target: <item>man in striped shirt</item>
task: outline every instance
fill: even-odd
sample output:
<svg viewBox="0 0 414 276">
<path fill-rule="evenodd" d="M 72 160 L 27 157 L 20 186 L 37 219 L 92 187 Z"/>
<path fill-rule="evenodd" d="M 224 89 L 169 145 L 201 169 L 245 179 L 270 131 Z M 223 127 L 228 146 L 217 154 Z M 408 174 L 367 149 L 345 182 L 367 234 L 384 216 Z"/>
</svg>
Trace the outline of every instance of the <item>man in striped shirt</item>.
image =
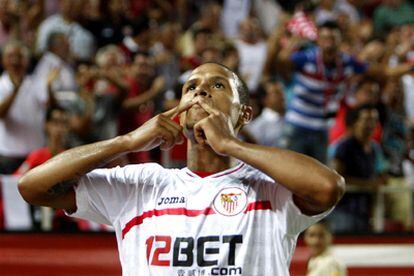
<svg viewBox="0 0 414 276">
<path fill-rule="evenodd" d="M 413 69 L 411 64 L 401 64 L 393 68 L 389 68 L 381 65 L 370 65 L 359 61 L 347 54 L 340 52 L 341 34 L 339 27 L 335 22 L 328 21 L 318 27 L 317 46 L 293 53 L 293 47 L 287 47 L 279 52 L 278 59 L 279 67 L 293 74 L 293 96 L 287 108 L 285 134 L 288 142 L 287 147 L 292 150 L 306 154 L 315 158 L 324 163 L 327 161 L 327 146 L 328 142 L 327 133 L 329 118 L 333 117 L 337 110 L 345 88 L 346 82 L 352 75 L 365 73 L 378 78 L 393 76 L 399 76 Z"/>
</svg>

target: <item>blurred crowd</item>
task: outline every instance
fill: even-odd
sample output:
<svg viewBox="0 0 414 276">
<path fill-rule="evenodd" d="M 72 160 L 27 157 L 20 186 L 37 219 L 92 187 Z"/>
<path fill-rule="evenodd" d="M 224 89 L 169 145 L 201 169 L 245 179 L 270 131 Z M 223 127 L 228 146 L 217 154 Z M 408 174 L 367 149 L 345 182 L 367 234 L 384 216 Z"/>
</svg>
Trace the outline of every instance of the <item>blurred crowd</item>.
<svg viewBox="0 0 414 276">
<path fill-rule="evenodd" d="M 0 175 L 19 175 L 44 162 L 65 149 L 110 138 L 134 130 L 153 116 L 175 106 L 180 98 L 182 86 L 192 69 L 205 62 L 215 62 L 223 64 L 240 75 L 248 86 L 255 117 L 239 136 L 249 142 L 291 149 L 309 155 L 334 168 L 345 177 L 349 191 L 329 218 L 333 232 L 363 233 L 373 231 L 372 219 L 379 190 L 387 188 L 395 192 L 385 194 L 385 231 L 413 231 L 413 208 L 411 192 L 414 188 L 414 0 L 314 0 L 310 1 L 258 0 L 224 0 L 218 1 L 172 0 L 0 0 L 0 44 L 2 57 L 0 83 Z M 158 162 L 170 167 L 185 166 L 186 149 L 184 144 L 167 152 L 158 151 L 132 153 L 112 161 L 108 166 L 124 165 L 129 163 Z M 53 230 L 82 229 L 82 223 L 71 221 L 61 213 L 55 212 Z M 40 226 L 36 208 L 31 208 L 35 228 Z"/>
</svg>

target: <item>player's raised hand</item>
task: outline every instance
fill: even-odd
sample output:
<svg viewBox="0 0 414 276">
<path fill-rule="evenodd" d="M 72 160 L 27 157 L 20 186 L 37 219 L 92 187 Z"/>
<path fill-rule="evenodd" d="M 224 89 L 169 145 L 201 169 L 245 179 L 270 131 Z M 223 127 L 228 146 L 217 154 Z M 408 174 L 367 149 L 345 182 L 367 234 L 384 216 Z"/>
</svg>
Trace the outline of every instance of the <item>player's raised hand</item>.
<svg viewBox="0 0 414 276">
<path fill-rule="evenodd" d="M 194 125 L 194 136 L 197 143 L 202 145 L 207 144 L 218 154 L 222 155 L 226 155 L 226 147 L 228 142 L 236 138 L 233 125 L 229 117 L 224 114 L 224 113 L 217 110 L 207 104 L 203 101 L 199 101 L 198 104 L 210 115 Z"/>
<path fill-rule="evenodd" d="M 150 150 L 158 146 L 163 150 L 167 150 L 173 147 L 174 145 L 183 143 L 183 137 L 182 133 L 183 129 L 179 124 L 175 123 L 172 119 L 183 112 L 187 110 L 196 102 L 191 101 L 183 105 L 180 105 L 172 109 L 158 115 L 149 120 L 137 129 L 128 134 L 130 145 L 129 149 L 137 151 L 145 151 Z"/>
</svg>

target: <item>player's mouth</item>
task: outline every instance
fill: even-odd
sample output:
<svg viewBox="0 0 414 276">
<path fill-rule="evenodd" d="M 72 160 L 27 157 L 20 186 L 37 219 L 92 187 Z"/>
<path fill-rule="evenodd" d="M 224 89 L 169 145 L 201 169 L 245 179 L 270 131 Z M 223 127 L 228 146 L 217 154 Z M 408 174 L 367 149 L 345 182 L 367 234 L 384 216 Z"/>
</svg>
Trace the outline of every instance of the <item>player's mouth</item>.
<svg viewBox="0 0 414 276">
<path fill-rule="evenodd" d="M 199 104 L 195 104 L 187 111 L 189 116 L 193 119 L 191 120 L 195 120 L 197 121 L 206 117 L 209 115 Z"/>
</svg>

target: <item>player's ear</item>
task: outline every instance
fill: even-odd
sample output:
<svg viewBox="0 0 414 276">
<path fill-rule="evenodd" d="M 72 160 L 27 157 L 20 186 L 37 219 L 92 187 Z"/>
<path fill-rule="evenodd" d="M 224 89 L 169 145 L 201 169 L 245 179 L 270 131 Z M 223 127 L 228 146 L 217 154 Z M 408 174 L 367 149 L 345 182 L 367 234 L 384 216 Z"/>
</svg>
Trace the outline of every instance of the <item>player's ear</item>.
<svg viewBox="0 0 414 276">
<path fill-rule="evenodd" d="M 239 119 L 239 123 L 242 127 L 243 126 L 247 124 L 252 120 L 253 112 L 252 107 L 248 105 L 242 105 Z"/>
</svg>

